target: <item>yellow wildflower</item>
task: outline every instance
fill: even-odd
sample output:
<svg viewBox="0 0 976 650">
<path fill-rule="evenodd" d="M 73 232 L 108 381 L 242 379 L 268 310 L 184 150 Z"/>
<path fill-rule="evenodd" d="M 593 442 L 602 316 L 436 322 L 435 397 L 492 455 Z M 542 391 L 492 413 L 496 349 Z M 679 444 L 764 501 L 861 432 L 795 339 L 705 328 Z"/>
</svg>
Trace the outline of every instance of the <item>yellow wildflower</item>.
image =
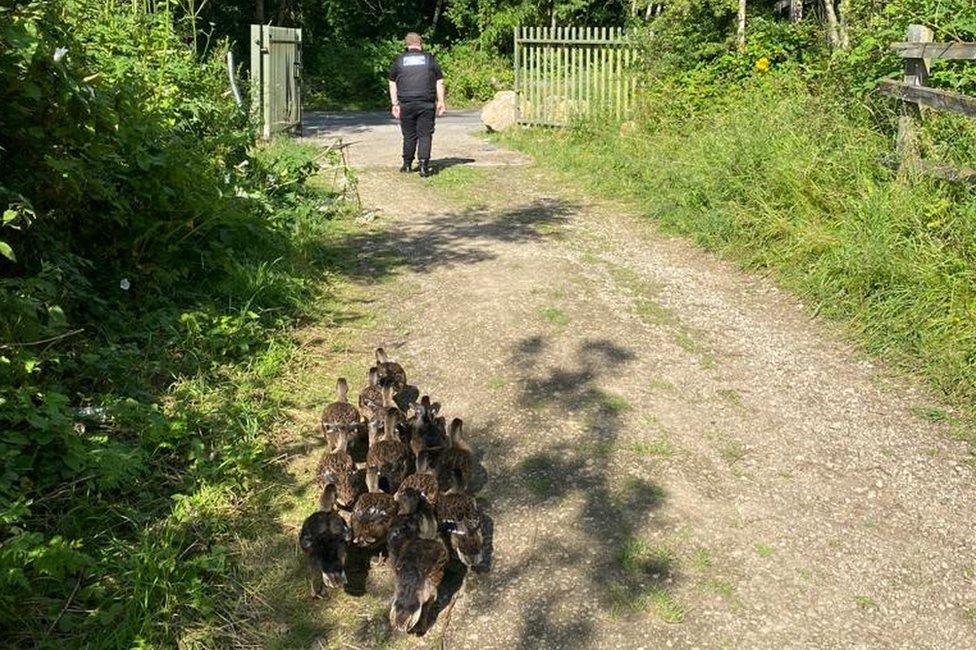
<svg viewBox="0 0 976 650">
<path fill-rule="evenodd" d="M 755 68 L 757 72 L 763 73 L 768 71 L 770 67 L 770 60 L 766 57 L 762 57 L 755 62 Z"/>
</svg>

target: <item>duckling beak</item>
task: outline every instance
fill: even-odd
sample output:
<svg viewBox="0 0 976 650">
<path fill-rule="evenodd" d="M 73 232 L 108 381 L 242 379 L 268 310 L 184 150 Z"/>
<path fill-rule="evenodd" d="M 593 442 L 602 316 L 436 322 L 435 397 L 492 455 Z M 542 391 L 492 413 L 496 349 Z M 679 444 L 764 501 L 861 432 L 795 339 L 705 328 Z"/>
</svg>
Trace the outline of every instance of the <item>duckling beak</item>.
<svg viewBox="0 0 976 650">
<path fill-rule="evenodd" d="M 338 573 L 329 573 L 323 572 L 322 576 L 324 582 L 329 588 L 336 589 L 343 588 L 347 583 L 345 571 Z"/>
<path fill-rule="evenodd" d="M 418 609 L 414 612 L 396 610 L 396 606 L 392 606 L 390 612 L 390 619 L 391 625 L 397 632 L 405 633 L 414 628 L 419 621 L 423 609 Z"/>
</svg>

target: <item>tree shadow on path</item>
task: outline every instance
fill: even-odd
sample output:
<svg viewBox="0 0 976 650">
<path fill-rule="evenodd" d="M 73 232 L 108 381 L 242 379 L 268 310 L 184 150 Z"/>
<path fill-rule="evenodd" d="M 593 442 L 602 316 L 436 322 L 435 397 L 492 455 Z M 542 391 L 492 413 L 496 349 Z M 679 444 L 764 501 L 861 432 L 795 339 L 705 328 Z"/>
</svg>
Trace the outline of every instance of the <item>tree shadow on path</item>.
<svg viewBox="0 0 976 650">
<path fill-rule="evenodd" d="M 550 434 L 552 441 L 545 450 L 506 460 L 507 468 L 498 470 L 500 484 L 495 492 L 496 508 L 530 509 L 533 530 L 522 531 L 530 540 L 528 551 L 514 564 L 501 563 L 488 588 L 474 595 L 473 609 L 490 613 L 496 603 L 517 598 L 519 622 L 518 648 L 581 646 L 596 642 L 596 606 L 612 613 L 640 610 L 648 594 L 663 593 L 675 580 L 669 558 L 643 552 L 635 533 L 644 523 L 648 513 L 663 506 L 665 495 L 660 487 L 646 478 L 619 476 L 613 464 L 613 452 L 625 427 L 629 402 L 604 390 L 603 386 L 638 360 L 634 352 L 609 340 L 588 339 L 578 342 L 573 365 L 566 367 L 552 362 L 549 339 L 541 335 L 523 337 L 512 349 L 510 362 L 523 378 L 518 398 L 520 408 L 540 419 L 538 435 Z M 571 587 L 555 579 L 543 588 L 517 592 L 527 575 L 537 574 L 541 568 L 546 576 L 574 575 Z M 545 431 L 546 422 L 579 421 L 584 430 L 576 437 Z M 572 498 L 576 515 L 568 523 L 560 504 Z M 566 612 L 567 600 L 574 608 L 585 602 L 587 610 Z M 568 588 L 576 592 L 562 597 L 559 591 Z"/>
</svg>

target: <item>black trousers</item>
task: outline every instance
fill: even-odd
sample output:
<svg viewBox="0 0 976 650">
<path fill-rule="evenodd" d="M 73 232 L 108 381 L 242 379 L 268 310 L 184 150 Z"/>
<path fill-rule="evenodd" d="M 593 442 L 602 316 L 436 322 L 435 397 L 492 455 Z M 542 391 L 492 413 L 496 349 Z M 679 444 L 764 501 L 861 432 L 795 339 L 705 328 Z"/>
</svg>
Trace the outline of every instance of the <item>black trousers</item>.
<svg viewBox="0 0 976 650">
<path fill-rule="evenodd" d="M 432 138 L 435 128 L 435 102 L 417 102 L 409 101 L 400 103 L 400 122 L 403 139 L 403 157 L 405 161 L 413 161 L 415 156 L 421 160 L 429 160 L 431 156 Z"/>
</svg>

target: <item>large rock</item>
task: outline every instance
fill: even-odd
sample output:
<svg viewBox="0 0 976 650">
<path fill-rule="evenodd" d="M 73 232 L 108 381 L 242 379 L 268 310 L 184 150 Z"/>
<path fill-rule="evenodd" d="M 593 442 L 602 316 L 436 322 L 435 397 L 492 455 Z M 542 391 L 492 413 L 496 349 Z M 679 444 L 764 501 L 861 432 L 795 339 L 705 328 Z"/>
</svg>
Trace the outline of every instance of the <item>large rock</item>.
<svg viewBox="0 0 976 650">
<path fill-rule="evenodd" d="M 501 132 L 513 127 L 517 121 L 517 94 L 513 91 L 501 91 L 495 94 L 494 99 L 484 106 L 481 115 L 481 119 L 484 125 L 491 131 Z"/>
</svg>

